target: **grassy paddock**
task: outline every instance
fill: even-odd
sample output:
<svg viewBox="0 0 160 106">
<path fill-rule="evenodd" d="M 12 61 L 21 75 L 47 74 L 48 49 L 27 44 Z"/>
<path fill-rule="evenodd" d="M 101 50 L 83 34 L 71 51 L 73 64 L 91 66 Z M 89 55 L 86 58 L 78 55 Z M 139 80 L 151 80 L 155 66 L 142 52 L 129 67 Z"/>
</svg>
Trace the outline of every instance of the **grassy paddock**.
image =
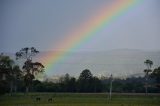
<svg viewBox="0 0 160 106">
<path fill-rule="evenodd" d="M 108 95 L 104 93 L 30 93 L 26 95 L 25 95 L 22 93 L 16 93 L 11 96 L 8 94 L 1 96 L 0 97 L 0 106 L 160 106 L 160 95 L 158 94 L 150 94 L 147 96 L 146 96 L 143 94 L 133 94 L 129 93 L 125 94 L 121 93 L 122 94 L 113 94 L 112 99 L 113 100 L 109 100 L 108 97 Z M 48 101 L 49 98 L 53 98 L 53 101 Z M 40 98 L 40 101 L 37 101 L 36 98 Z"/>
</svg>

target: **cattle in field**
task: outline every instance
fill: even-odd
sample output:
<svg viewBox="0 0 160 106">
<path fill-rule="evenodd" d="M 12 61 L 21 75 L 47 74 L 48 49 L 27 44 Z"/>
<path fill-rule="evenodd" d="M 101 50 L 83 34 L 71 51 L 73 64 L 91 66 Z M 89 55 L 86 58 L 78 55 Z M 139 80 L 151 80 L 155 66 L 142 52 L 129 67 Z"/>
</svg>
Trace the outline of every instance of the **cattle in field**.
<svg viewBox="0 0 160 106">
<path fill-rule="evenodd" d="M 41 98 L 40 97 L 36 97 L 36 100 L 37 102 L 41 100 Z"/>
<path fill-rule="evenodd" d="M 53 98 L 48 98 L 48 102 L 52 102 L 53 100 Z"/>
</svg>

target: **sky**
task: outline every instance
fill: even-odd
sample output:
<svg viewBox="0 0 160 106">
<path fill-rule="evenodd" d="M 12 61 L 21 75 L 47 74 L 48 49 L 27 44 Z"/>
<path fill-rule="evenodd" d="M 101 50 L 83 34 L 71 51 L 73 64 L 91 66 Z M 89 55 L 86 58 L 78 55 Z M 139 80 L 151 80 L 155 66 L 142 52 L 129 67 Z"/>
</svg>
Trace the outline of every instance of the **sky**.
<svg viewBox="0 0 160 106">
<path fill-rule="evenodd" d="M 142 73 L 142 71 L 145 67 L 143 61 L 147 58 L 153 60 L 155 66 L 159 65 L 159 52 L 155 54 L 153 53 L 149 54 L 138 52 L 138 55 L 133 52 L 127 54 L 123 54 L 119 51 L 113 51 L 116 50 L 126 50 L 131 49 L 135 50 L 156 51 L 160 51 L 160 12 L 160 0 L 144 0 L 139 4 L 122 15 L 118 17 L 107 26 L 105 26 L 102 28 L 93 36 L 89 39 L 85 41 L 80 41 L 80 46 L 75 45 L 76 49 L 71 49 L 71 47 L 65 48 L 65 43 L 69 39 L 75 35 L 71 34 L 77 29 L 79 31 L 83 30 L 83 25 L 97 16 L 101 12 L 108 12 L 102 9 L 110 6 L 118 0 L 0 0 L 0 52 L 7 53 L 14 53 L 25 47 L 34 47 L 42 53 L 38 58 L 42 58 L 43 53 L 47 51 L 62 51 L 69 50 L 61 55 L 59 55 L 57 60 L 51 55 L 48 59 L 48 63 L 44 65 L 50 64 L 55 67 L 49 69 L 46 65 L 46 73 L 49 75 L 60 75 L 66 73 L 71 73 L 72 75 L 76 75 L 80 73 L 80 71 L 86 68 L 91 69 L 94 74 L 115 73 L 124 75 L 126 73 L 130 74 L 137 73 Z M 115 52 L 111 52 L 111 54 L 107 54 L 110 50 Z M 51 64 L 53 60 L 56 63 Z M 71 54 L 66 55 L 68 52 Z M 62 56 L 62 62 L 60 60 Z"/>
<path fill-rule="evenodd" d="M 57 50 L 58 43 L 65 41 L 68 35 L 74 28 L 78 28 L 81 24 L 88 20 L 97 15 L 97 11 L 102 7 L 112 5 L 110 4 L 116 0 L 0 0 L 0 52 L 15 52 L 19 50 L 24 47 L 30 47 L 34 46 L 41 51 L 53 51 Z M 126 48 L 130 49 L 151 50 L 160 50 L 160 41 L 159 43 L 160 35 L 160 1 L 158 0 L 144 0 L 141 4 L 117 19 L 108 27 L 104 28 L 100 31 L 91 39 L 75 51 L 105 51 L 113 49 L 119 49 Z M 59 50 L 63 50 L 63 48 L 58 48 Z"/>
</svg>

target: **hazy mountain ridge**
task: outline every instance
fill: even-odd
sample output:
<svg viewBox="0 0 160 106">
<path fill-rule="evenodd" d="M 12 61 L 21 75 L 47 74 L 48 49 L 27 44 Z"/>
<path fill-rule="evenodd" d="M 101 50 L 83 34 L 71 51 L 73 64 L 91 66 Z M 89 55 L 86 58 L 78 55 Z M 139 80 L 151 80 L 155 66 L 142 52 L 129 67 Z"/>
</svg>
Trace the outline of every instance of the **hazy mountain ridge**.
<svg viewBox="0 0 160 106">
<path fill-rule="evenodd" d="M 100 76 L 101 75 L 108 75 L 112 73 L 113 75 L 118 76 L 124 76 L 131 75 L 139 73 L 141 76 L 145 67 L 144 62 L 147 59 L 149 59 L 153 61 L 154 63 L 153 68 L 160 66 L 160 51 L 148 51 L 129 49 L 119 49 L 117 50 L 113 50 L 102 52 L 103 51 L 91 52 L 72 52 L 68 54 L 66 59 L 60 62 L 55 69 L 48 71 L 47 69 L 47 74 L 50 75 L 61 75 L 67 73 L 71 74 L 72 75 L 78 76 L 81 71 L 87 68 L 88 69 L 90 69 L 93 74 L 96 75 Z M 36 62 L 40 58 L 47 54 L 48 53 L 55 52 L 57 51 L 46 51 L 44 52 L 40 52 L 35 58 Z M 10 53 L 5 53 L 7 54 L 13 58 L 15 59 L 15 58 L 14 54 Z"/>
</svg>

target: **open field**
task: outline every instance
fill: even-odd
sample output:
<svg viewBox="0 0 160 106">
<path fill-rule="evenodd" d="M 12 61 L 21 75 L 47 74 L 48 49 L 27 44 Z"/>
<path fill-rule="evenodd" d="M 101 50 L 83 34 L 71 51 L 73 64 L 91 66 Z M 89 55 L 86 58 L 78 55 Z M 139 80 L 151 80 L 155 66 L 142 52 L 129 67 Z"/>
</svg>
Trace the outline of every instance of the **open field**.
<svg viewBox="0 0 160 106">
<path fill-rule="evenodd" d="M 147 96 L 146 96 L 143 94 L 113 94 L 112 99 L 113 100 L 109 100 L 108 97 L 108 95 L 104 93 L 95 93 L 97 94 L 91 93 L 51 93 L 32 93 L 25 95 L 22 93 L 17 93 L 19 94 L 14 94 L 11 96 L 8 94 L 1 96 L 0 97 L 0 106 L 160 106 L 160 95 L 158 94 L 150 94 Z M 49 98 L 53 98 L 53 100 L 52 101 L 48 101 Z M 40 98 L 40 100 L 36 100 L 36 98 Z"/>
</svg>

